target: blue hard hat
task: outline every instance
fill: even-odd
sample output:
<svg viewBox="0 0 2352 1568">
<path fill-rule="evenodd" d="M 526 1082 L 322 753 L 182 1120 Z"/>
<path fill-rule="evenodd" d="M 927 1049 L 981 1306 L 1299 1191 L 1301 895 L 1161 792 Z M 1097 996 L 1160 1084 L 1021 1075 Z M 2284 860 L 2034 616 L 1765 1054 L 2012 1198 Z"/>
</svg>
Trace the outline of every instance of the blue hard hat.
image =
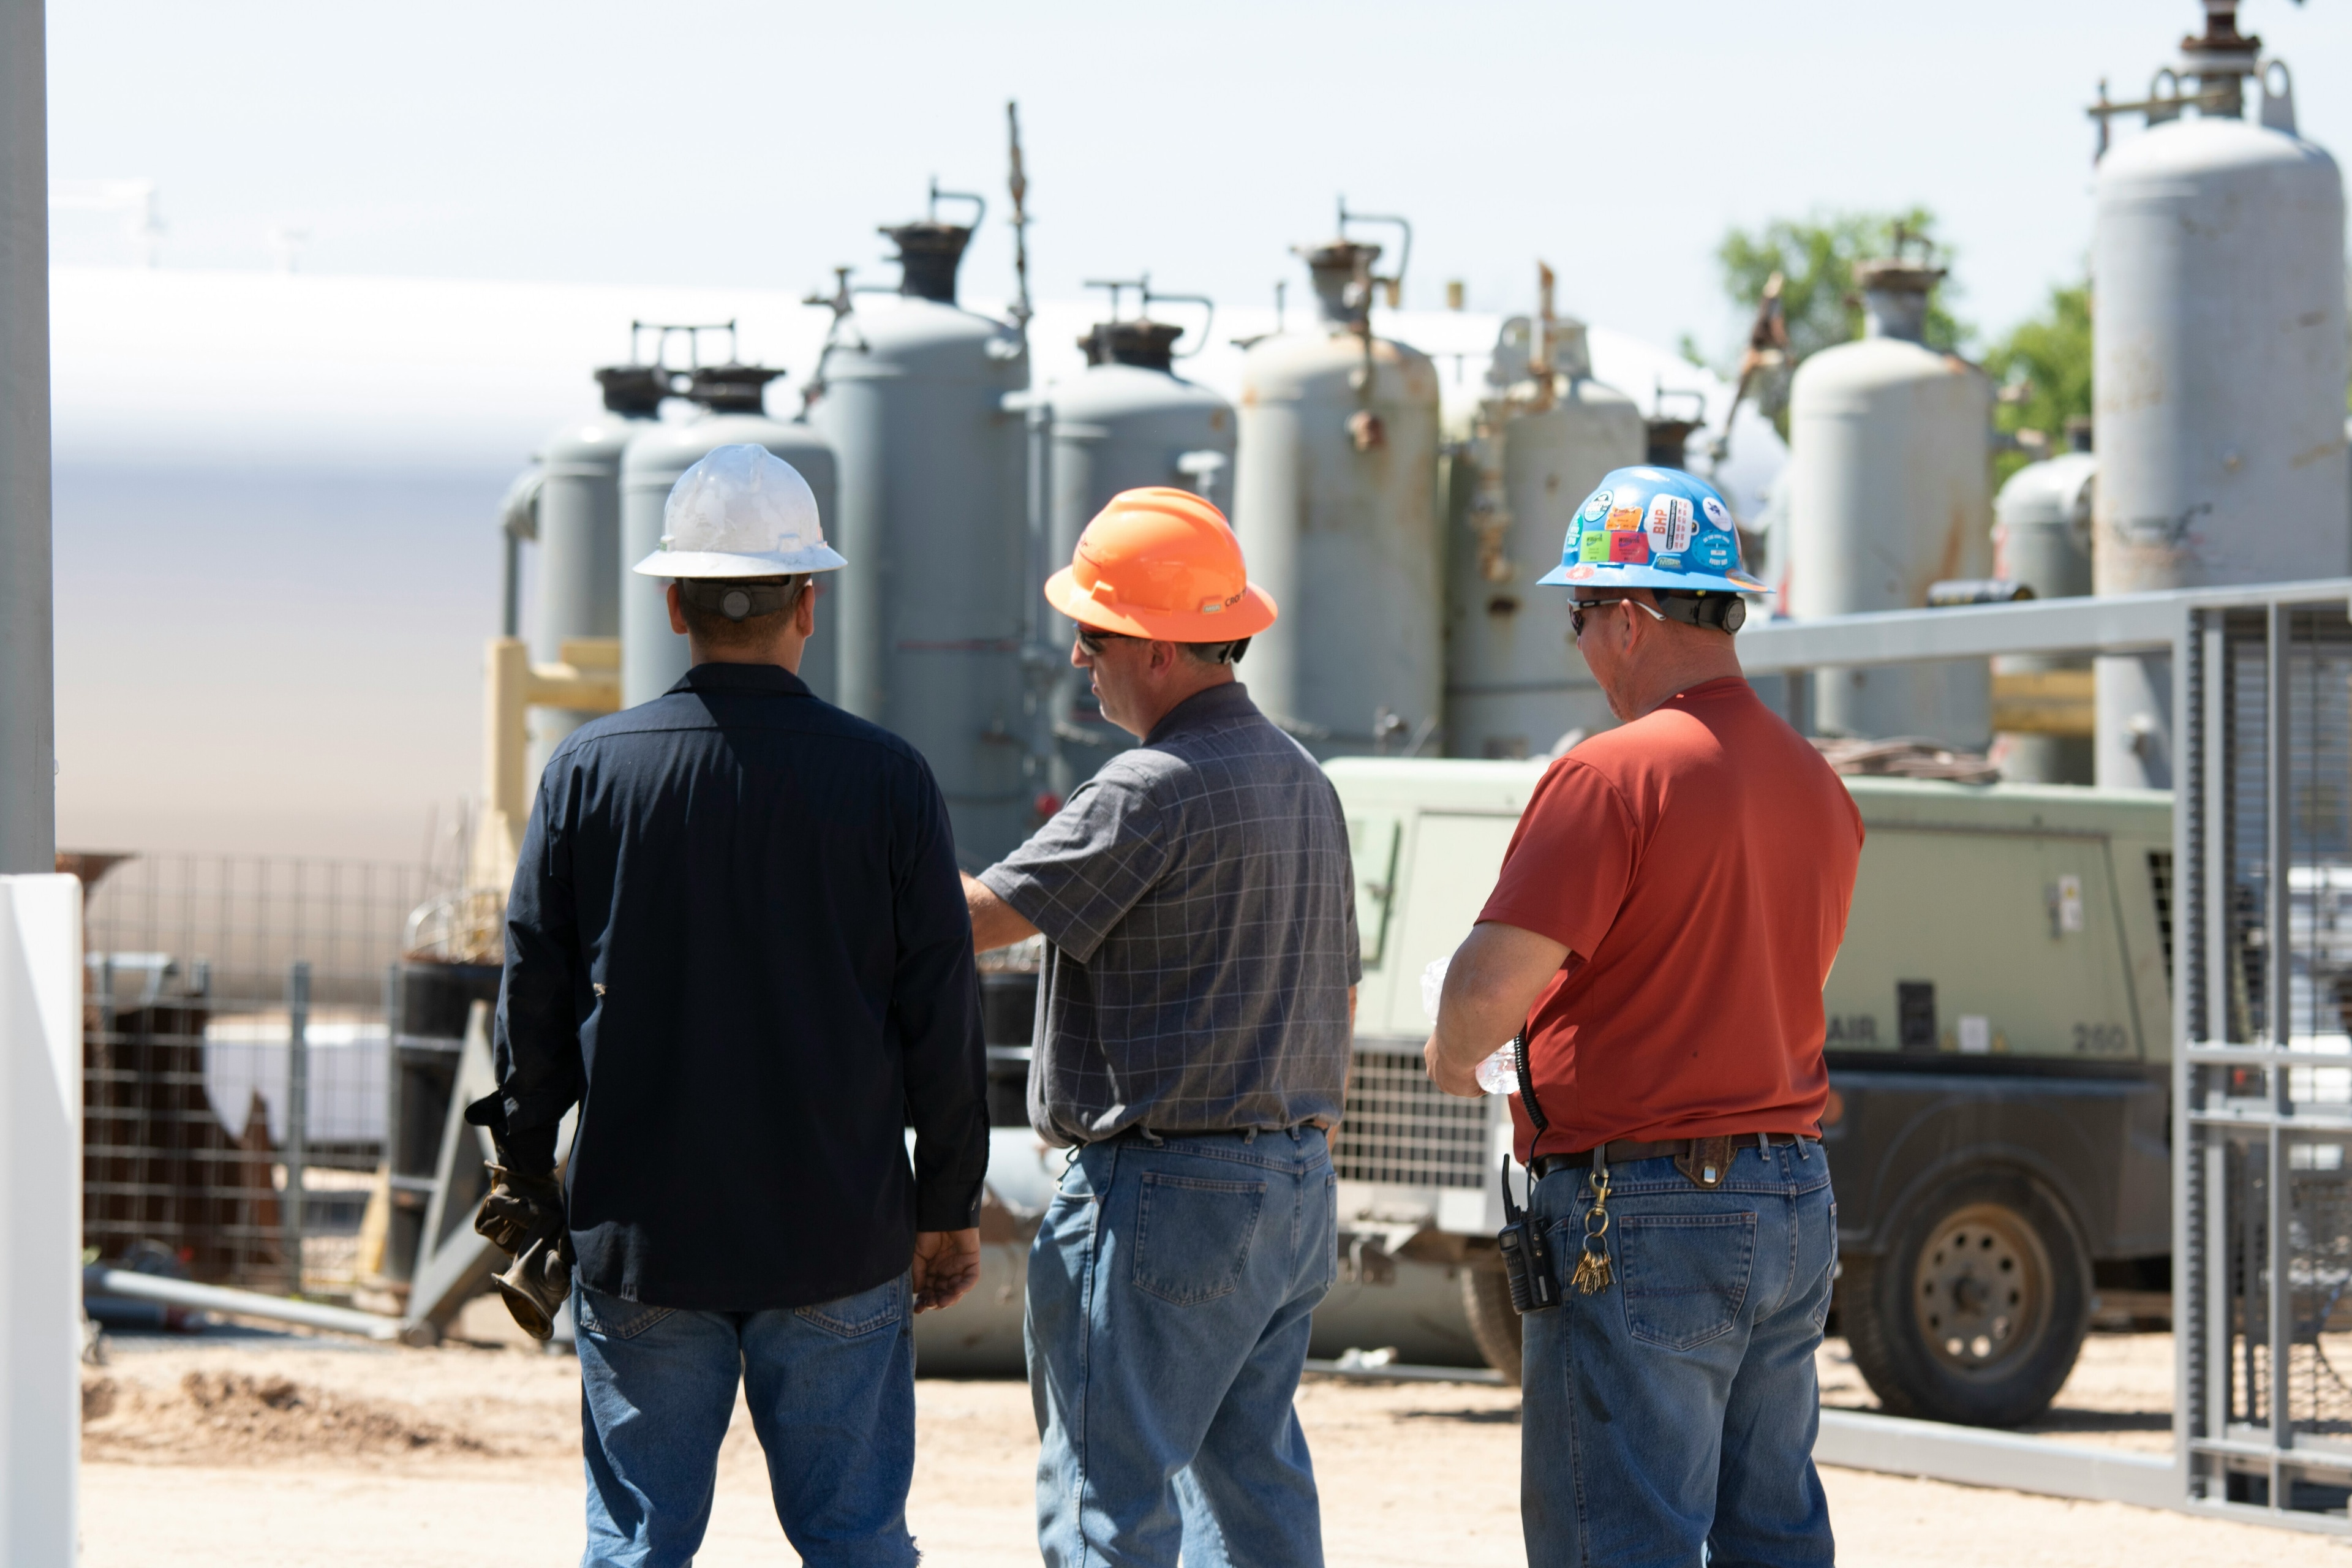
<svg viewBox="0 0 2352 1568">
<path fill-rule="evenodd" d="M 1715 487 L 1681 469 L 1637 465 L 1612 470 L 1584 501 L 1565 540 L 1560 567 L 1538 580 L 1543 584 L 1634 587 L 1664 590 L 1763 593 L 1767 586 L 1746 572 L 1731 510 Z"/>
</svg>

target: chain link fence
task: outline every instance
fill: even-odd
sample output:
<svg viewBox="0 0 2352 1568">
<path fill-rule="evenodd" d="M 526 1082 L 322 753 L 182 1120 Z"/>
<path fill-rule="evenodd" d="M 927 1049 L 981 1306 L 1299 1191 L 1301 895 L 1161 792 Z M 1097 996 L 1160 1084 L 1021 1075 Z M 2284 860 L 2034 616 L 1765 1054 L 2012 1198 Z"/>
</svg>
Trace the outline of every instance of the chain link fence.
<svg viewBox="0 0 2352 1568">
<path fill-rule="evenodd" d="M 405 946 L 410 912 L 427 900 L 435 878 L 423 867 L 243 856 L 61 856 L 86 884 L 84 1237 L 98 1259 L 208 1282 L 312 1295 L 348 1296 L 362 1280 L 363 1252 L 384 1153 L 389 1068 L 385 1012 L 387 973 Z"/>
</svg>

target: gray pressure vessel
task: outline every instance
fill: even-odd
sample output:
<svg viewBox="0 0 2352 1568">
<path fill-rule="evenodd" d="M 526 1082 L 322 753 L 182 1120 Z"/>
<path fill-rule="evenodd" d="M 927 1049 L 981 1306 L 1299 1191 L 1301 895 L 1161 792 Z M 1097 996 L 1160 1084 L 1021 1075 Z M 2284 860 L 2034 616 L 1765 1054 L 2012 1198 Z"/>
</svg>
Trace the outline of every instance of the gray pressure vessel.
<svg viewBox="0 0 2352 1568">
<path fill-rule="evenodd" d="M 594 374 L 604 391 L 604 411 L 592 418 L 567 423 L 549 437 L 541 455 L 542 485 L 538 504 L 536 614 L 530 647 L 533 663 L 559 663 L 565 639 L 619 636 L 620 470 L 625 448 L 654 421 L 667 386 L 658 367 L 633 365 L 602 368 Z M 527 777 L 535 782 L 555 746 L 593 714 L 577 710 L 535 708 L 530 709 Z"/>
<path fill-rule="evenodd" d="M 1101 322 L 1079 341 L 1089 368 L 1049 394 L 1052 437 L 1050 525 L 1042 566 L 1048 573 L 1071 563 L 1079 533 L 1115 494 L 1132 489 L 1163 486 L 1189 489 L 1223 507 L 1228 500 L 1235 437 L 1234 410 L 1221 395 L 1174 374 L 1172 351 L 1181 328 L 1149 320 Z M 1105 728 L 1092 703 L 1087 679 L 1063 657 L 1055 668 L 1054 716 L 1060 735 L 1049 787 L 1062 798 L 1110 755 L 1131 743 L 1123 734 Z M 1066 653 L 1075 629 L 1063 616 L 1044 608 L 1043 650 Z M 1072 737 L 1073 720 L 1078 731 L 1100 733 L 1100 745 Z"/>
<path fill-rule="evenodd" d="M 2101 595 L 2336 575 L 2347 568 L 2345 209 L 2338 167 L 2326 152 L 2287 131 L 2220 116 L 2160 123 L 2116 145 L 2097 168 L 2094 247 L 2094 391 L 2101 462 L 2092 531 L 2095 585 Z M 2116 657 L 2098 660 L 2097 781 L 2105 787 L 2171 787 L 2169 659 Z"/>
<path fill-rule="evenodd" d="M 2091 524 L 2099 459 L 2084 448 L 2032 464 L 2018 470 L 2003 486 L 1995 500 L 1994 576 L 2022 584 L 2038 598 L 2082 596 L 2093 592 Z M 2021 782 L 2090 784 L 2094 774 L 2092 742 L 2089 736 L 2003 733 L 1995 751 L 2004 778 Z M 2091 668 L 2086 658 L 2011 655 L 1993 660 L 1996 674 L 2022 674 Z"/>
<path fill-rule="evenodd" d="M 1306 253 L 1321 314 L 1314 328 L 1260 340 L 1244 356 L 1234 518 L 1252 578 L 1276 599 L 1280 618 L 1254 642 L 1244 674 L 1258 707 L 1293 731 L 1317 757 L 1429 749 L 1443 718 L 1442 569 L 1437 506 L 1439 395 L 1436 372 L 1426 354 L 1370 333 L 1369 268 L 1381 247 L 1340 238 Z"/>
<path fill-rule="evenodd" d="M 902 252 L 899 297 L 859 309 L 837 322 L 812 423 L 840 457 L 839 531 L 831 541 L 849 563 L 837 572 L 840 705 L 903 736 L 927 758 L 951 813 L 960 860 L 975 870 L 1007 854 L 1031 832 L 1045 761 L 1033 750 L 1034 717 L 1023 656 L 1027 602 L 1040 585 L 1029 580 L 1024 416 L 1006 401 L 1028 384 L 1024 341 L 1011 326 L 956 306 L 956 272 L 971 229 L 927 220 L 884 230 Z"/>
<path fill-rule="evenodd" d="M 1610 470 L 1645 461 L 1645 422 L 1632 399 L 1592 379 L 1583 323 L 1567 320 L 1553 323 L 1549 357 L 1530 353 L 1537 327 L 1528 317 L 1506 321 L 1490 363 L 1489 387 L 1465 454 L 1475 473 L 1448 537 L 1448 614 L 1445 636 L 1448 752 L 1464 757 L 1517 758 L 1544 755 L 1570 730 L 1597 731 L 1613 724 L 1606 701 L 1571 644 L 1566 591 L 1537 585 L 1537 579 L 1558 566 L 1579 507 Z"/>
<path fill-rule="evenodd" d="M 1942 271 L 1898 258 L 1862 265 L 1867 336 L 1813 353 L 1800 364 L 1791 385 L 1789 611 L 1797 619 L 1925 606 L 1929 586 L 1939 580 L 1986 578 L 1990 574 L 1990 447 L 1993 388 L 1984 373 L 1956 355 L 1931 350 L 1921 342 L 1929 290 Z M 1825 732 L 1871 738 L 1925 736 L 1958 749 L 1983 750 L 1990 742 L 1990 670 L 1986 659 L 1906 663 L 1822 671 L 1815 676 L 1815 722 Z"/>
<path fill-rule="evenodd" d="M 638 574 L 633 567 L 660 546 L 665 506 L 673 485 L 688 468 L 719 446 L 757 443 L 798 470 L 813 490 L 828 542 L 836 542 L 836 461 L 831 446 L 806 424 L 778 422 L 761 413 L 764 387 L 782 371 L 731 363 L 691 372 L 686 395 L 706 411 L 688 422 L 657 424 L 631 441 L 622 464 L 620 564 L 623 705 L 632 707 L 666 692 L 690 666 L 687 638 L 672 631 L 667 605 L 667 579 Z M 831 702 L 837 695 L 838 596 L 829 591 L 836 572 L 816 575 L 815 633 L 806 645 L 800 673 L 817 696 Z"/>
</svg>

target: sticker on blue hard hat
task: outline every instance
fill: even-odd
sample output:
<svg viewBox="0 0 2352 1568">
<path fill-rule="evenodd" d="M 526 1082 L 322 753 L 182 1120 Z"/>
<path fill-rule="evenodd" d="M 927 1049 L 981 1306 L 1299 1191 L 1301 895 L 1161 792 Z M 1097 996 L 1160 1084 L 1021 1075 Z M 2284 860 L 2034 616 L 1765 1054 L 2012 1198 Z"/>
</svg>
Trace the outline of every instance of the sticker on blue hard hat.
<svg viewBox="0 0 2352 1568">
<path fill-rule="evenodd" d="M 1654 557 L 1650 564 L 1655 568 L 1667 571 L 1680 572 L 1685 570 L 1683 560 L 1679 555 L 1669 554 Z"/>
<path fill-rule="evenodd" d="M 1582 581 L 1591 579 L 1596 574 L 1594 566 L 1588 564 L 1580 564 L 1566 569 L 1565 575 L 1571 581 Z"/>
<path fill-rule="evenodd" d="M 1650 540 L 1647 534 L 1640 532 L 1621 531 L 1609 536 L 1610 563 L 1613 564 L 1646 564 L 1650 556 Z"/>
<path fill-rule="evenodd" d="M 1651 499 L 1647 511 L 1645 528 L 1654 551 L 1661 553 L 1679 552 L 1688 547 L 1694 531 L 1694 510 L 1689 500 L 1682 496 L 1661 492 Z"/>
<path fill-rule="evenodd" d="M 1606 516 L 1612 501 L 1612 491 L 1607 488 L 1595 492 L 1585 503 L 1580 514 L 1582 521 L 1592 522 L 1599 521 Z"/>
<path fill-rule="evenodd" d="M 1579 560 L 1583 563 L 1605 562 L 1609 557 L 1609 545 L 1610 536 L 1605 531 L 1587 530 L 1580 535 L 1579 544 Z"/>
<path fill-rule="evenodd" d="M 1720 572 L 1731 567 L 1735 562 L 1735 551 L 1732 540 L 1728 534 L 1709 532 L 1702 535 L 1695 543 L 1693 552 L 1700 564 L 1708 569 Z"/>
<path fill-rule="evenodd" d="M 1630 531 L 1641 530 L 1643 523 L 1643 509 L 1637 501 L 1632 504 L 1614 507 L 1608 514 L 1606 527 L 1611 531 Z"/>
<path fill-rule="evenodd" d="M 1701 500 L 1701 505 L 1707 522 L 1719 529 L 1729 529 L 1732 525 L 1731 516 L 1725 505 L 1713 496 L 1703 496 Z"/>
</svg>

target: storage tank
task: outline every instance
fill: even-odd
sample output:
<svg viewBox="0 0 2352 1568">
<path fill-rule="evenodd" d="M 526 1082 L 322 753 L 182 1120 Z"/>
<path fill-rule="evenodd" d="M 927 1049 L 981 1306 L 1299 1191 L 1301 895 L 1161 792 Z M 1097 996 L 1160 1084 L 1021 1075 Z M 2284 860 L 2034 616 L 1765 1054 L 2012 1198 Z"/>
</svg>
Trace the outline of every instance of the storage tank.
<svg viewBox="0 0 2352 1568">
<path fill-rule="evenodd" d="M 1856 268 L 1864 299 L 1866 336 L 1813 353 L 1794 373 L 1790 413 L 1789 612 L 1797 618 L 1924 607 L 1932 583 L 1990 575 L 1990 458 L 1993 388 L 1976 365 L 1922 343 L 1928 296 L 1943 269 L 1907 257 L 1899 234 L 1896 257 Z M 1822 731 L 1867 738 L 1925 736 L 1952 747 L 1981 751 L 1990 741 L 1988 663 L 1975 659 L 1823 670 L 1814 677 L 1814 718 Z"/>
<path fill-rule="evenodd" d="M 836 460 L 830 444 L 806 423 L 777 421 L 762 413 L 765 387 L 783 372 L 761 366 L 731 363 L 688 372 L 683 395 L 704 410 L 689 422 L 658 424 L 638 435 L 628 446 L 622 462 L 620 570 L 623 705 L 632 707 L 665 693 L 690 668 L 687 638 L 672 631 L 665 601 L 668 580 L 635 574 L 635 564 L 659 547 L 666 500 L 677 479 L 698 459 L 722 445 L 758 444 L 798 470 L 812 488 L 828 541 L 837 542 Z M 840 600 L 819 577 L 814 633 L 806 647 L 800 673 L 819 698 L 836 701 Z"/>
<path fill-rule="evenodd" d="M 1233 407 L 1220 394 L 1175 374 L 1174 347 L 1184 328 L 1153 320 L 1113 320 L 1097 324 L 1078 341 L 1088 365 L 1079 376 L 1053 387 L 1046 399 L 1051 426 L 1050 516 L 1043 565 L 1050 571 L 1068 563 L 1084 527 L 1116 493 L 1139 487 L 1172 487 L 1192 489 L 1222 507 L 1229 505 L 1236 429 Z M 1049 787 L 1063 799 L 1113 753 L 1133 743 L 1124 733 L 1107 728 L 1095 710 L 1085 675 L 1066 661 L 1074 629 L 1066 619 L 1044 608 L 1040 656 L 1055 656 L 1054 716 L 1058 740 Z"/>
<path fill-rule="evenodd" d="M 2303 579 L 2343 573 L 2352 543 L 2347 532 L 2344 205 L 2338 166 L 2326 152 L 2294 134 L 2290 99 L 2263 94 L 2263 124 L 2224 116 L 2175 119 L 2116 144 L 2097 166 L 2093 256 L 2094 395 L 2101 458 L 2093 533 L 2094 579 L 2100 594 Z M 2171 786 L 2169 660 L 2108 657 L 2098 661 L 2096 777 L 2101 786 Z M 2206 60 L 2234 99 L 2242 71 L 2229 60 Z"/>
<path fill-rule="evenodd" d="M 624 451 L 654 420 L 667 391 L 666 373 L 657 366 L 632 365 L 602 368 L 593 373 L 603 390 L 604 411 L 591 418 L 567 423 L 551 435 L 540 454 L 541 483 L 537 508 L 537 584 L 530 657 L 534 663 L 559 663 L 565 639 L 619 636 L 620 473 Z M 535 707 L 529 710 L 528 779 L 535 782 L 553 748 L 593 713 Z"/>
<path fill-rule="evenodd" d="M 1498 759 L 1545 755 L 1570 730 L 1603 730 L 1614 722 L 1602 695 L 1573 647 L 1565 594 L 1534 584 L 1558 564 L 1577 509 L 1609 471 L 1645 461 L 1645 421 L 1632 399 L 1592 379 L 1584 326 L 1580 321 L 1549 319 L 1549 300 L 1541 317 L 1507 319 L 1499 332 L 1474 433 L 1458 462 L 1467 461 L 1475 476 L 1447 537 L 1446 706 L 1449 755 Z"/>
<path fill-rule="evenodd" d="M 2079 449 L 2021 468 L 2003 486 L 1995 500 L 1994 576 L 2022 584 L 2040 599 L 2082 596 L 2094 591 L 2090 530 L 2099 460 L 2089 451 L 2087 430 Z M 2089 736 L 2004 732 L 1996 741 L 1994 754 L 2004 778 L 2020 782 L 2089 784 L 2094 777 L 2093 744 Z M 2089 659 L 2012 655 L 1993 660 L 1996 675 L 2018 675 L 2091 668 Z"/>
<path fill-rule="evenodd" d="M 1046 761 L 1036 753 L 1023 653 L 1029 599 L 1040 590 L 1028 567 L 1024 416 L 1006 401 L 1028 384 L 1026 345 L 1014 327 L 956 305 L 957 270 L 974 227 L 940 222 L 933 217 L 881 230 L 898 246 L 902 272 L 898 298 L 862 304 L 837 320 L 812 423 L 833 444 L 840 460 L 838 609 L 841 705 L 903 736 L 926 756 L 951 812 L 960 861 L 976 870 L 1014 848 L 1033 827 Z"/>
<path fill-rule="evenodd" d="M 1373 285 L 1397 281 L 1370 275 L 1381 247 L 1342 237 L 1305 251 L 1320 312 L 1312 329 L 1260 339 L 1244 356 L 1234 519 L 1254 579 L 1276 600 L 1281 618 L 1253 643 L 1243 674 L 1259 708 L 1291 729 L 1317 756 L 1437 750 L 1443 691 L 1441 556 L 1437 521 L 1439 384 L 1431 360 L 1416 350 L 1373 334 L 1369 319 Z"/>
</svg>

